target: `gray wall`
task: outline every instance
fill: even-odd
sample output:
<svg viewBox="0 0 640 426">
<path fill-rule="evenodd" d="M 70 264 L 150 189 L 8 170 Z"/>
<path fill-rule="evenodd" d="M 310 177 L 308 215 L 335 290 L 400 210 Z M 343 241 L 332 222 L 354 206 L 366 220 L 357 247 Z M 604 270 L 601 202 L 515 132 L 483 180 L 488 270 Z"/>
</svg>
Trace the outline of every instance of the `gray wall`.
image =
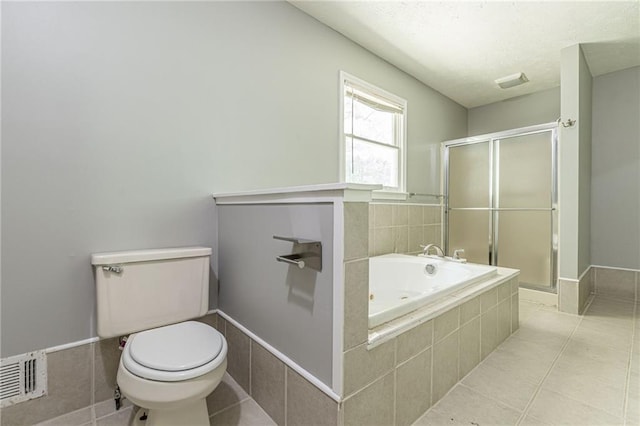
<svg viewBox="0 0 640 426">
<path fill-rule="evenodd" d="M 432 173 L 426 153 L 433 144 L 466 135 L 466 110 L 284 2 L 233 3 L 93 2 L 59 3 L 4 3 L 2 7 L 2 331 L 2 357 L 95 336 L 94 284 L 88 258 L 91 252 L 199 244 L 214 247 L 216 234 L 212 192 L 337 181 L 338 173 L 338 74 L 341 69 L 408 99 L 409 189 L 415 192 L 427 186 Z"/>
<path fill-rule="evenodd" d="M 558 203 L 559 209 L 559 278 L 575 280 L 586 270 L 590 263 L 589 253 L 590 237 L 590 194 L 591 154 L 591 75 L 580 46 L 574 45 L 561 50 L 561 117 L 564 122 L 570 119 L 576 120 L 576 125 L 567 128 L 560 126 Z"/>
<path fill-rule="evenodd" d="M 591 202 L 591 263 L 595 265 L 640 269 L 640 66 L 596 77 L 593 80 L 593 146 Z"/>
<path fill-rule="evenodd" d="M 332 386 L 333 326 L 333 204 L 247 205 L 223 205 L 218 207 L 220 270 L 220 308 L 226 313 L 287 356 L 330 387 Z M 316 271 L 307 267 L 300 269 L 296 266 L 276 261 L 277 256 L 292 254 L 294 243 L 274 239 L 273 235 L 285 237 L 295 237 L 322 242 L 322 271 Z"/>
<path fill-rule="evenodd" d="M 468 136 L 478 135 L 556 121 L 560 115 L 560 87 L 555 88 L 486 105 L 469 109 L 468 114 Z"/>
</svg>

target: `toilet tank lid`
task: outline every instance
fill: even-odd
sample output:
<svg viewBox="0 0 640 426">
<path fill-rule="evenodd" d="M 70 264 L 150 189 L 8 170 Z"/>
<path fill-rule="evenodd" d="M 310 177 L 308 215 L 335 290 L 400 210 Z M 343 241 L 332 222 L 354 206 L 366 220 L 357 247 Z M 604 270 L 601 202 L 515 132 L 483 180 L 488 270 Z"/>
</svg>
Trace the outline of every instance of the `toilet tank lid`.
<svg viewBox="0 0 640 426">
<path fill-rule="evenodd" d="M 152 249 L 102 253 L 91 254 L 91 261 L 92 265 L 105 265 L 129 263 L 182 258 L 209 256 L 212 254 L 212 249 L 207 247 L 183 247 L 179 248 Z"/>
</svg>

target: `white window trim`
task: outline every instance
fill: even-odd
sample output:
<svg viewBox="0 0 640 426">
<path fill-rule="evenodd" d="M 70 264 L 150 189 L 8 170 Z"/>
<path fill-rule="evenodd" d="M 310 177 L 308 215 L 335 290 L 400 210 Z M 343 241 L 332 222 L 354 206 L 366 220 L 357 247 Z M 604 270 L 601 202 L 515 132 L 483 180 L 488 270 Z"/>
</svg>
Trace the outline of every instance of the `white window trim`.
<svg viewBox="0 0 640 426">
<path fill-rule="evenodd" d="M 345 80 L 352 82 L 356 85 L 376 93 L 392 101 L 402 105 L 404 118 L 402 125 L 402 134 L 399 140 L 398 148 L 400 152 L 399 165 L 400 170 L 399 175 L 399 183 L 398 190 L 392 190 L 387 188 L 373 192 L 373 199 L 390 199 L 403 200 L 407 198 L 406 188 L 407 172 L 406 166 L 407 144 L 407 123 L 408 111 L 407 100 L 356 77 L 343 71 L 339 71 L 339 163 L 339 182 L 346 182 L 346 153 L 344 123 L 344 102 Z"/>
</svg>

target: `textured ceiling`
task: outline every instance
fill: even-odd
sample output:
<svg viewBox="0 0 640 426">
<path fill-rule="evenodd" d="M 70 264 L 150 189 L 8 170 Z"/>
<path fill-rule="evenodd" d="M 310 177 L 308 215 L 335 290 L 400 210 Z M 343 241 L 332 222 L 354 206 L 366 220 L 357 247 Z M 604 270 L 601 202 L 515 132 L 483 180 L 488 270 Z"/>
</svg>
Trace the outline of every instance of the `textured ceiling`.
<svg viewBox="0 0 640 426">
<path fill-rule="evenodd" d="M 594 76 L 640 65 L 640 0 L 627 1 L 538 1 L 484 2 L 474 1 L 290 1 L 290 3 L 426 84 L 468 108 L 482 105 L 555 87 L 560 84 L 560 50 L 580 42 L 591 71 Z M 523 71 L 531 82 L 509 89 L 499 89 L 493 80 Z"/>
</svg>

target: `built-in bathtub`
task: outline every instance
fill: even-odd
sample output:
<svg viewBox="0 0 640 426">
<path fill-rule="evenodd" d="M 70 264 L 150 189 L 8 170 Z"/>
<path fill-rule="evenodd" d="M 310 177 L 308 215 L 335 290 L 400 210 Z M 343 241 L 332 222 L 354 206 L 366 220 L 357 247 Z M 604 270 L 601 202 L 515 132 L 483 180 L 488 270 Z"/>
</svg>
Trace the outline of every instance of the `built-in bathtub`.
<svg viewBox="0 0 640 426">
<path fill-rule="evenodd" d="M 369 258 L 369 312 L 368 323 L 370 329 L 405 315 L 439 299 L 477 282 L 489 279 L 497 274 L 497 267 L 491 266 L 456 262 L 448 260 L 426 256 L 414 256 L 402 254 L 389 254 Z"/>
</svg>

